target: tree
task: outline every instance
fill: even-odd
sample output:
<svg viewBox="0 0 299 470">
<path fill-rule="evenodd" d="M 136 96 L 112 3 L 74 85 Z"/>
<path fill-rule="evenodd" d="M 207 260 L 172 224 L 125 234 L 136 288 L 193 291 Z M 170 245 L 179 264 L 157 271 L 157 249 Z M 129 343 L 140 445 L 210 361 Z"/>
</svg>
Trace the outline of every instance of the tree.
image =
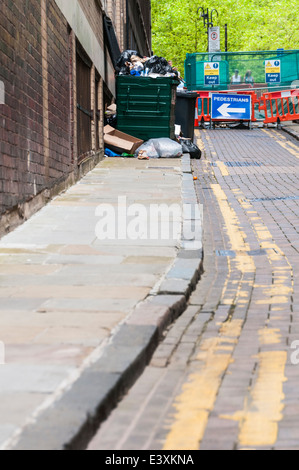
<svg viewBox="0 0 299 470">
<path fill-rule="evenodd" d="M 291 49 L 299 49 L 299 32 L 297 14 L 299 7 L 299 0 L 288 0 L 287 5 L 284 0 L 243 0 L 239 2 L 235 0 L 214 0 L 210 2 L 205 0 L 201 2 L 193 0 L 152 0 L 153 36 L 153 47 L 155 54 L 165 57 L 176 65 L 183 75 L 186 53 L 207 51 L 207 35 L 203 25 L 203 21 L 197 16 L 197 7 L 216 8 L 219 14 L 219 18 L 214 24 L 220 26 L 222 31 L 222 49 L 224 52 L 224 25 L 228 23 L 229 37 L 229 51 L 251 51 L 274 50 L 278 48 Z"/>
</svg>

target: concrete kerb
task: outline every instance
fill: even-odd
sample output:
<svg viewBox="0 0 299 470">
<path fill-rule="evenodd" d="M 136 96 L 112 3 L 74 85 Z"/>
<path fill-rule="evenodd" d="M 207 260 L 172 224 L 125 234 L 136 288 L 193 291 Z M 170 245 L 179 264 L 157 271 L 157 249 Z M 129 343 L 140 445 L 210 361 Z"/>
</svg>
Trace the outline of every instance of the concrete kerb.
<svg viewBox="0 0 299 470">
<path fill-rule="evenodd" d="M 281 129 L 286 132 L 293 137 L 298 140 L 299 140 L 299 124 L 293 125 L 294 126 L 283 125 L 282 123 Z"/>
<path fill-rule="evenodd" d="M 89 442 L 100 426 L 128 390 L 140 376 L 151 359 L 161 339 L 166 328 L 178 318 L 186 309 L 189 298 L 202 274 L 203 258 L 203 252 L 202 247 L 196 250 L 190 249 L 190 241 L 182 239 L 177 258 L 155 295 L 151 295 L 137 306 L 134 311 L 114 335 L 104 350 L 100 359 L 83 372 L 81 376 L 65 394 L 40 416 L 35 423 L 25 428 L 12 450 L 81 450 L 86 448 Z M 197 202 L 189 155 L 183 155 L 182 162 L 183 181 L 182 188 L 182 203 Z"/>
</svg>

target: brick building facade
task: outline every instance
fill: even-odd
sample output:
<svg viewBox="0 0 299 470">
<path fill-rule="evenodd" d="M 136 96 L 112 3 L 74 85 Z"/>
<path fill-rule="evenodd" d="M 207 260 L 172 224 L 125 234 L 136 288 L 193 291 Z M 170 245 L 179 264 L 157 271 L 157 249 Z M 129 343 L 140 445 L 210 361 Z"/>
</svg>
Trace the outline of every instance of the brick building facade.
<svg viewBox="0 0 299 470">
<path fill-rule="evenodd" d="M 105 32 L 105 18 L 113 26 L 119 49 L 136 48 L 143 54 L 151 55 L 151 13 L 150 0 L 29 0 L 25 2 L 21 0 L 2 0 L 0 18 L 0 215 L 0 235 L 10 230 L 44 205 L 47 200 L 75 181 L 98 162 L 103 155 L 103 131 L 104 107 L 115 95 L 114 67 L 115 57 L 111 57 L 110 39 Z"/>
</svg>

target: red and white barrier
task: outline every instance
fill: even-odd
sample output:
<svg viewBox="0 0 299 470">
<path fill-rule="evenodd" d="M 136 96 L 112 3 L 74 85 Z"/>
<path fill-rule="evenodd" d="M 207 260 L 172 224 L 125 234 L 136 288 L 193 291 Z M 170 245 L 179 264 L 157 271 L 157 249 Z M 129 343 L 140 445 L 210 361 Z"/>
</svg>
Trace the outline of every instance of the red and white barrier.
<svg viewBox="0 0 299 470">
<path fill-rule="evenodd" d="M 264 124 L 273 123 L 279 123 L 285 121 L 293 121 L 299 119 L 299 90 L 289 90 L 285 91 L 275 92 L 270 92 L 264 93 L 260 99 L 259 110 L 265 112 L 265 117 Z"/>
</svg>

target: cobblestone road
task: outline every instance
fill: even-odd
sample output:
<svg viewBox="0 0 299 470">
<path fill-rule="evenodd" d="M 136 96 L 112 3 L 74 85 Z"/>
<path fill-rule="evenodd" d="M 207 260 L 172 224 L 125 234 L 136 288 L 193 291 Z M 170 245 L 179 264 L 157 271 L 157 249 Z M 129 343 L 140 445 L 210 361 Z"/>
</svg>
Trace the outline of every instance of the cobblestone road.
<svg viewBox="0 0 299 470">
<path fill-rule="evenodd" d="M 185 314 L 173 325 L 141 378 L 101 428 L 88 449 L 127 450 L 141 449 L 170 450 L 299 449 L 299 228 L 298 142 L 279 130 L 259 130 L 247 131 L 218 129 L 197 131 L 198 143 L 205 151 L 202 161 L 194 163 L 194 170 L 198 177 L 197 187 L 199 202 L 204 205 L 205 250 L 204 274 Z"/>
</svg>

